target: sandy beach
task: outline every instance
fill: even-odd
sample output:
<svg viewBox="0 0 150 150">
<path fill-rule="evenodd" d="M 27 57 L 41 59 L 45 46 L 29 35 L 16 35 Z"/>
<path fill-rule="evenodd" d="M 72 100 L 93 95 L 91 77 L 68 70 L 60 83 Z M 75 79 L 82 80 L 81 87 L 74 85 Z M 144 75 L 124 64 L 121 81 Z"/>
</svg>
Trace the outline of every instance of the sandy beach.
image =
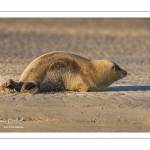
<svg viewBox="0 0 150 150">
<path fill-rule="evenodd" d="M 54 51 L 63 51 L 76 54 L 92 60 L 103 59 L 108 59 L 115 62 L 128 72 L 128 76 L 116 82 L 102 92 L 73 92 L 69 91 L 34 94 L 0 94 L 0 132 L 150 132 L 150 19 L 120 19 L 122 18 L 114 19 L 95 18 L 79 19 L 65 19 L 61 18 L 41 19 L 21 19 L 9 18 L 5 19 L 0 18 L 0 85 L 8 79 L 18 80 L 21 74 L 31 61 L 43 54 Z"/>
</svg>

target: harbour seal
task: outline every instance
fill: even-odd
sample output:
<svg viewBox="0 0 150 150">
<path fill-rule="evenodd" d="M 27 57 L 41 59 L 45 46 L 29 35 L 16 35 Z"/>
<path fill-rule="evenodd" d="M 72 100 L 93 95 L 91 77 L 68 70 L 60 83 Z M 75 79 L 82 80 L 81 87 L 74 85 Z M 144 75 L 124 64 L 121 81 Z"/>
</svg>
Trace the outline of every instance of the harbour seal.
<svg viewBox="0 0 150 150">
<path fill-rule="evenodd" d="M 11 93 L 15 92 L 24 93 L 37 93 L 41 92 L 60 91 L 65 91 L 63 90 L 72 91 L 86 92 L 89 91 L 101 91 L 105 89 L 114 82 L 123 78 L 127 75 L 127 72 L 120 67 L 115 63 L 111 61 L 107 60 L 89 60 L 80 56 L 74 54 L 63 52 L 52 52 L 42 55 L 31 62 L 24 71 L 21 76 L 18 82 L 16 82 L 11 79 L 4 83 L 0 86 L 0 93 Z"/>
</svg>

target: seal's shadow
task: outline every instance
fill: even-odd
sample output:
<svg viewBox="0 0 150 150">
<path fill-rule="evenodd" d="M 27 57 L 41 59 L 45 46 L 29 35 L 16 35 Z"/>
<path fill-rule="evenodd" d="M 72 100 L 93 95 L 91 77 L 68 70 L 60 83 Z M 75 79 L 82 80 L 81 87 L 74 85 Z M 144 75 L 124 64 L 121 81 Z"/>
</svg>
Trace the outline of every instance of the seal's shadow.
<svg viewBox="0 0 150 150">
<path fill-rule="evenodd" d="M 107 91 L 147 91 L 148 90 L 149 91 L 150 90 L 150 86 L 116 86 L 112 87 L 108 87 L 107 89 L 104 90 Z"/>
</svg>

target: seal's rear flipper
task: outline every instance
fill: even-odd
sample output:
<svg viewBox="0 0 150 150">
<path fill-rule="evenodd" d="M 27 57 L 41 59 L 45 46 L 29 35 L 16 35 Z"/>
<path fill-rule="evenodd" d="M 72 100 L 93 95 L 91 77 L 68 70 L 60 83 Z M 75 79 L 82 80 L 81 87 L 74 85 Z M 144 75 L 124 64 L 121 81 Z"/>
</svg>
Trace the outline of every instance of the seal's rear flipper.
<svg viewBox="0 0 150 150">
<path fill-rule="evenodd" d="M 23 93 L 30 93 L 35 94 L 39 92 L 38 86 L 35 84 L 31 82 L 25 82 L 22 86 L 22 88 L 20 92 Z"/>
<path fill-rule="evenodd" d="M 21 82 L 16 82 L 11 79 L 8 80 L 0 86 L 0 92 L 3 93 L 9 93 L 20 92 L 20 91 L 22 84 Z"/>
</svg>

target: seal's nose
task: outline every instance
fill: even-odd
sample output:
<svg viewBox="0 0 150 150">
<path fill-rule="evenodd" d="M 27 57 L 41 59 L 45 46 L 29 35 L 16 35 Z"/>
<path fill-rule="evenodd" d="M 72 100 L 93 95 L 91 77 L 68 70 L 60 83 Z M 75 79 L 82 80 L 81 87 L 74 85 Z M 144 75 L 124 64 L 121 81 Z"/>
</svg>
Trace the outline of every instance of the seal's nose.
<svg viewBox="0 0 150 150">
<path fill-rule="evenodd" d="M 127 71 L 124 70 L 124 74 L 123 72 L 125 78 L 126 75 L 127 77 Z"/>
</svg>

